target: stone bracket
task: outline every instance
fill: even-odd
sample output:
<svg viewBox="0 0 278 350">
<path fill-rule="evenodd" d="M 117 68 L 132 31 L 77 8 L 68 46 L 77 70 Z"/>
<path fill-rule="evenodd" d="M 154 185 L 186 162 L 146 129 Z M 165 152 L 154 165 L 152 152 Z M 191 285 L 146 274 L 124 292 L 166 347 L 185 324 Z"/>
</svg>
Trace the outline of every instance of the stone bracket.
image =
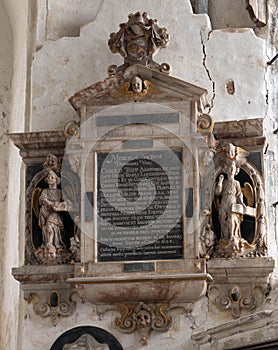
<svg viewBox="0 0 278 350">
<path fill-rule="evenodd" d="M 213 278 L 213 282 L 209 286 L 208 294 L 211 311 L 219 312 L 216 310 L 226 311 L 230 311 L 233 318 L 238 318 L 254 311 L 265 302 L 270 290 L 269 285 L 269 277 L 274 269 L 274 260 L 271 258 L 242 258 L 240 259 L 228 259 L 224 260 L 218 259 L 213 259 L 208 262 L 208 270 L 211 274 Z"/>
<path fill-rule="evenodd" d="M 74 312 L 76 308 L 76 301 L 74 300 L 78 293 L 72 289 L 61 290 L 53 289 L 49 290 L 51 291 L 43 290 L 44 291 L 28 292 L 24 294 L 25 301 L 26 299 L 30 305 L 32 302 L 35 314 L 45 318 L 49 317 L 51 322 L 54 327 L 60 322 L 60 317 L 66 317 L 71 316 Z"/>
<path fill-rule="evenodd" d="M 61 317 L 67 317 L 72 315 L 76 308 L 76 302 L 79 298 L 76 289 L 71 285 L 67 283 L 67 279 L 73 276 L 74 269 L 74 265 L 44 266 L 38 266 L 25 266 L 12 269 L 12 273 L 15 279 L 20 282 L 24 294 L 24 298 L 29 304 L 33 304 L 34 313 L 44 318 L 50 318 L 52 325 L 55 326 L 59 323 Z"/>
<path fill-rule="evenodd" d="M 269 292 L 269 285 L 266 283 L 258 285 L 254 285 L 252 284 L 232 284 L 218 285 L 212 286 L 209 290 L 210 299 L 213 304 L 217 306 L 218 309 L 223 310 L 231 310 L 232 316 L 235 318 L 239 318 L 242 311 L 254 310 L 263 303 L 267 296 Z"/>
<path fill-rule="evenodd" d="M 184 313 L 187 317 L 192 311 L 192 304 L 190 303 L 185 306 L 175 306 L 168 303 L 147 303 L 141 302 L 137 303 L 124 303 L 111 305 L 110 307 L 103 307 L 99 305 L 97 311 L 101 320 L 106 312 L 113 311 L 119 312 L 120 316 L 115 318 L 115 326 L 122 332 L 131 334 L 137 330 L 139 339 L 142 345 L 147 345 L 152 331 L 159 332 L 166 332 L 172 325 L 173 321 L 172 312 L 175 310 Z"/>
</svg>

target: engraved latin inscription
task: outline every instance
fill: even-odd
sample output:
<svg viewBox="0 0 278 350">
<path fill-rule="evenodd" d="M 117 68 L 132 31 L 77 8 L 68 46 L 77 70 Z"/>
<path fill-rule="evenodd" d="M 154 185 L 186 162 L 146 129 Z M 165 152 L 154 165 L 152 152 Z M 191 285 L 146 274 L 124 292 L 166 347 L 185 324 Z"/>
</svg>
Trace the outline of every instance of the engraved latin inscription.
<svg viewBox="0 0 278 350">
<path fill-rule="evenodd" d="M 165 259 L 173 259 L 182 258 L 183 254 L 182 190 L 182 149 L 163 149 L 165 150 L 113 152 L 97 154 L 98 172 L 97 181 L 98 185 L 97 200 L 97 211 L 98 261 L 121 261 Z"/>
</svg>

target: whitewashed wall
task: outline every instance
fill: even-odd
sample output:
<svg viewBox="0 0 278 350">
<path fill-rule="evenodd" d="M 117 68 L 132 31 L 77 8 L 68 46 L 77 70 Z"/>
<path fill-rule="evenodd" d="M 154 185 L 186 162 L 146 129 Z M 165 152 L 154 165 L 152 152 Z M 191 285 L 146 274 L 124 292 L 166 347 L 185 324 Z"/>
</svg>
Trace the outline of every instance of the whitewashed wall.
<svg viewBox="0 0 278 350">
<path fill-rule="evenodd" d="M 89 1 L 80 3 L 80 14 L 76 15 L 77 23 L 86 22 L 90 13 L 94 21 L 81 28 L 79 37 L 62 37 L 55 40 L 46 40 L 35 54 L 32 67 L 32 130 L 61 129 L 66 121 L 75 118 L 76 114 L 66 100 L 77 91 L 101 80 L 107 76 L 106 69 L 112 63 L 118 64 L 122 62 L 121 56 L 110 53 L 107 43 L 110 33 L 118 30 L 120 23 L 127 21 L 128 14 L 139 10 L 148 12 L 151 17 L 157 18 L 161 26 L 166 26 L 171 36 L 169 47 L 159 52 L 155 58 L 159 63 L 167 62 L 171 64 L 174 76 L 207 89 L 212 106 L 210 113 L 214 116 L 215 120 L 233 120 L 239 118 L 251 118 L 264 116 L 266 112 L 265 85 L 264 79 L 266 58 L 265 53 L 265 42 L 254 34 L 253 29 L 231 29 L 211 31 L 210 21 L 207 15 L 193 15 L 189 0 L 165 1 L 152 0 L 129 1 L 125 0 L 118 2 L 105 0 L 97 8 L 97 13 L 92 13 L 92 3 Z M 56 28 L 52 20 L 58 25 L 65 22 L 65 13 L 72 7 L 59 2 L 60 10 L 53 11 L 54 4 L 50 0 L 47 15 L 46 39 L 55 37 Z M 228 95 L 225 88 L 225 82 L 230 79 L 235 80 L 235 95 Z M 55 17 L 62 12 L 60 21 Z M 87 8 L 87 17 L 82 15 Z M 68 20 L 73 21 L 71 12 Z M 76 32 L 73 25 L 72 32 Z M 67 33 L 71 32 L 68 26 Z"/>
<path fill-rule="evenodd" d="M 26 64 L 27 56 L 27 38 L 28 28 L 27 24 L 28 14 L 28 1 L 22 1 L 18 7 L 18 0 L 0 0 L 0 93 L 1 97 L 0 108 L 0 165 L 0 179 L 1 197 L 0 212 L 1 218 L 0 241 L 0 254 L 1 278 L 0 289 L 1 293 L 0 304 L 0 349 L 17 349 L 20 302 L 19 295 L 19 286 L 12 276 L 10 268 L 22 264 L 24 228 L 21 215 L 24 211 L 24 206 L 19 193 L 24 191 L 24 185 L 21 181 L 21 159 L 17 151 L 9 141 L 6 132 L 24 131 L 26 103 L 26 80 L 27 68 Z"/>
</svg>

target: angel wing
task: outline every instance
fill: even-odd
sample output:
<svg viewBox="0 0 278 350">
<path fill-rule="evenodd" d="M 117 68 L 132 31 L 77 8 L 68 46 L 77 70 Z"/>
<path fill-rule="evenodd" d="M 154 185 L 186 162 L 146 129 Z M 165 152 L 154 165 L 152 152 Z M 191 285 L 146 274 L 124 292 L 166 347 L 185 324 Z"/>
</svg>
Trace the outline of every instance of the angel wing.
<svg viewBox="0 0 278 350">
<path fill-rule="evenodd" d="M 119 87 L 120 88 L 111 95 L 114 97 L 123 97 L 127 96 L 131 93 L 130 88 L 130 84 L 131 86 L 130 82 L 127 82 L 125 83 Z M 132 94 L 134 94 L 133 91 Z"/>
<path fill-rule="evenodd" d="M 154 84 L 147 80 L 144 80 L 144 85 L 146 86 L 146 90 L 145 88 L 147 94 L 150 95 L 157 94 L 161 94 L 164 92 L 162 91 L 155 86 Z"/>
<path fill-rule="evenodd" d="M 41 195 L 42 191 L 43 190 L 39 187 L 36 187 L 32 194 L 31 205 L 32 209 L 33 209 L 36 216 L 37 218 L 39 215 L 39 199 Z"/>
<path fill-rule="evenodd" d="M 247 205 L 251 207 L 255 206 L 254 205 L 254 191 L 251 185 L 247 182 L 245 182 L 244 185 L 243 189 L 242 187 L 242 192 L 244 196 L 247 200 Z"/>
</svg>

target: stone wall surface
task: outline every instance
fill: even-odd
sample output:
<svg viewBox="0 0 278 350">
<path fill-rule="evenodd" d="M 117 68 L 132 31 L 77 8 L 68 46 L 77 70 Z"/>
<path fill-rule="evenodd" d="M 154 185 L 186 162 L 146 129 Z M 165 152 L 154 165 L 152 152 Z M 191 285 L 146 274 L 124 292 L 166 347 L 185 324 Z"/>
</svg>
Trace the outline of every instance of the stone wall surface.
<svg viewBox="0 0 278 350">
<path fill-rule="evenodd" d="M 1 29 L 0 40 L 1 44 L 0 65 L 0 89 L 4 105 L 0 107 L 1 113 L 1 139 L 0 143 L 1 153 L 0 181 L 1 185 L 1 205 L 0 209 L 1 217 L 1 244 L 0 248 L 1 274 L 4 284 L 4 292 L 1 287 L 0 312 L 0 349 L 16 349 L 18 339 L 19 309 L 19 286 L 12 276 L 11 267 L 22 263 L 23 249 L 23 235 L 19 224 L 24 207 L 20 201 L 20 191 L 24 192 L 24 184 L 22 187 L 21 168 L 21 161 L 17 151 L 9 140 L 6 132 L 23 131 L 25 126 L 26 94 L 26 78 L 27 70 L 26 63 L 27 57 L 28 1 L 22 1 L 19 7 L 17 1 L 8 1 L 2 0 L 0 4 L 0 23 Z"/>
<path fill-rule="evenodd" d="M 0 324 L 3 324 L 2 319 L 4 312 L 4 302 L 3 304 L 5 290 L 6 280 L 5 276 L 7 272 L 5 268 L 5 263 L 4 259 L 5 255 L 5 248 L 6 242 L 4 221 L 5 209 L 7 202 L 8 183 L 7 162 L 6 154 L 9 142 L 6 135 L 8 127 L 8 121 L 10 117 L 11 99 L 10 88 L 11 90 L 11 81 L 12 69 L 11 65 L 12 59 L 12 34 L 10 25 L 7 14 L 2 2 L 0 2 L 0 42 L 1 46 L 0 63 L 0 146 L 2 150 L 0 157 L 0 177 L 1 181 L 0 190 L 1 195 L 0 199 L 1 226 L 0 233 L 0 300 L 1 320 Z M 0 340 L 2 338 L 3 330 L 1 326 Z M 5 315 L 5 319 L 7 320 L 8 315 Z"/>
</svg>

